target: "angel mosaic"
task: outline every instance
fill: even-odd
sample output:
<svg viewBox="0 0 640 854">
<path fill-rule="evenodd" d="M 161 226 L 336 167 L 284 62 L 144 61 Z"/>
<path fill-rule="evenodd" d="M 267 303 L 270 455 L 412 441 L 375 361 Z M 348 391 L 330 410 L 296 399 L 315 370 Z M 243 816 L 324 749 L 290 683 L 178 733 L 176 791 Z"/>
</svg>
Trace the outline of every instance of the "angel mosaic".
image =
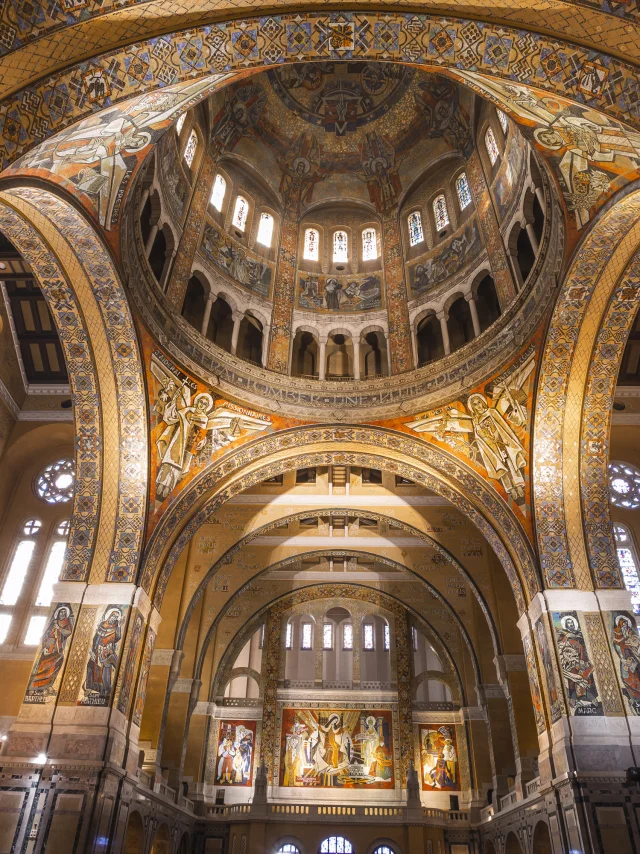
<svg viewBox="0 0 640 854">
<path fill-rule="evenodd" d="M 418 433 L 430 433 L 437 439 L 469 457 L 477 464 L 483 466 L 489 478 L 499 481 L 511 498 L 518 504 L 525 504 L 525 478 L 527 457 L 522 434 L 528 423 L 528 383 L 535 366 L 534 357 L 532 353 L 515 368 L 485 387 L 484 392 L 470 394 L 463 410 L 454 406 L 434 411 L 405 425 Z"/>
<path fill-rule="evenodd" d="M 217 450 L 229 444 L 246 431 L 257 432 L 264 430 L 272 424 L 269 419 L 238 410 L 223 401 L 215 403 L 212 395 L 207 392 L 201 392 L 194 395 L 195 383 L 162 362 L 155 353 L 151 361 L 151 372 L 160 385 L 153 408 L 164 428 L 156 440 L 156 447 L 158 455 L 158 470 L 156 480 L 156 499 L 163 502 L 191 468 L 195 457 L 206 447 L 209 457 Z"/>
</svg>

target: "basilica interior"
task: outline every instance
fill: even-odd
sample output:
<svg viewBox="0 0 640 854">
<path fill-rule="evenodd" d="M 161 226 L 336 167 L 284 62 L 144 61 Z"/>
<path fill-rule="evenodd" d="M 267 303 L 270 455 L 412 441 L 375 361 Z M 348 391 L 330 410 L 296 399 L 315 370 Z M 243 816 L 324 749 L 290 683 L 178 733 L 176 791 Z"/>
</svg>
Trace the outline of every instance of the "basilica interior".
<svg viewBox="0 0 640 854">
<path fill-rule="evenodd" d="M 265 7 L 201 0 L 184 6 L 164 0 L 46 3 L 16 0 L 0 7 L 0 762 L 0 854 L 637 854 L 640 845 L 640 301 L 640 18 L 634 4 L 566 0 L 478 6 L 404 4 L 395 13 L 374 3 Z"/>
</svg>

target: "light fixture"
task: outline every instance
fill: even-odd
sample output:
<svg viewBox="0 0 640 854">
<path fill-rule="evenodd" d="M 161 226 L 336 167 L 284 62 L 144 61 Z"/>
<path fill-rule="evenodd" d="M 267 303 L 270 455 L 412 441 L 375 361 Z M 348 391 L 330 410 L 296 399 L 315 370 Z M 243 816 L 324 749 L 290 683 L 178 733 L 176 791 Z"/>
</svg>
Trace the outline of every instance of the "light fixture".
<svg viewBox="0 0 640 854">
<path fill-rule="evenodd" d="M 39 753 L 35 760 L 34 759 L 35 764 L 40 765 L 45 765 L 47 762 L 47 755 L 44 753 Z"/>
</svg>

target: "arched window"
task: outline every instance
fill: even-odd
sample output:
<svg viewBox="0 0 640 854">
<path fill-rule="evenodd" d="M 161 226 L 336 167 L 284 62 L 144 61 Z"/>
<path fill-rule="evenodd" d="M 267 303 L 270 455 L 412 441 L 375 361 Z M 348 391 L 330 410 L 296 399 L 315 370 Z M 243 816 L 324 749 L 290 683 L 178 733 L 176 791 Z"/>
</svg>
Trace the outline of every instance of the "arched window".
<svg viewBox="0 0 640 854">
<path fill-rule="evenodd" d="M 353 625 L 350 623 L 345 623 L 343 626 L 343 650 L 348 651 L 353 649 Z"/>
<path fill-rule="evenodd" d="M 51 504 L 69 502 L 73 497 L 75 478 L 75 470 L 73 460 L 60 460 L 47 466 L 36 479 L 35 492 L 38 497 Z"/>
<path fill-rule="evenodd" d="M 348 261 L 348 238 L 345 231 L 339 230 L 334 233 L 333 242 L 333 262 L 335 263 Z"/>
<path fill-rule="evenodd" d="M 491 165 L 495 164 L 499 155 L 499 151 L 492 128 L 489 127 L 485 134 L 485 144 Z"/>
<path fill-rule="evenodd" d="M 333 650 L 333 623 L 325 623 L 323 626 L 323 650 Z"/>
<path fill-rule="evenodd" d="M 469 184 L 467 176 L 465 172 L 462 172 L 457 178 L 455 183 L 460 209 L 462 212 L 472 202 L 472 198 Z"/>
<path fill-rule="evenodd" d="M 497 113 L 498 117 L 503 133 L 506 135 L 508 128 L 508 120 L 506 114 L 501 110 L 497 108 Z"/>
<path fill-rule="evenodd" d="M 303 622 L 301 628 L 301 648 L 304 650 L 308 650 L 312 649 L 313 645 L 312 638 L 312 625 L 308 622 Z"/>
<path fill-rule="evenodd" d="M 363 261 L 374 260 L 378 258 L 377 236 L 374 228 L 365 228 L 362 233 L 362 255 Z"/>
<path fill-rule="evenodd" d="M 226 182 L 223 176 L 218 173 L 215 178 L 210 199 L 211 204 L 217 211 L 221 212 L 226 190 Z"/>
<path fill-rule="evenodd" d="M 285 843 L 278 848 L 276 854 L 300 854 L 299 850 L 294 844 L 290 843 Z"/>
<path fill-rule="evenodd" d="M 50 606 L 53 595 L 53 586 L 58 580 L 64 561 L 67 544 L 67 540 L 70 528 L 70 520 L 65 520 L 56 525 L 56 536 L 51 545 L 48 558 L 35 603 L 36 606 Z"/>
<path fill-rule="evenodd" d="M 610 496 L 612 503 L 616 506 L 628 509 L 637 509 L 640 505 L 640 470 L 633 465 L 618 461 L 611 461 L 608 467 L 609 476 Z"/>
<path fill-rule="evenodd" d="M 196 134 L 195 130 L 192 130 L 186 145 L 183 156 L 188 167 L 191 168 L 194 159 L 198 144 L 197 134 Z"/>
<path fill-rule="evenodd" d="M 433 200 L 433 207 L 436 231 L 441 232 L 449 223 L 449 218 L 446 201 L 444 194 L 440 194 Z"/>
<path fill-rule="evenodd" d="M 249 207 L 247 200 L 239 194 L 236 199 L 232 224 L 236 228 L 241 231 L 244 232 L 246 225 L 248 215 Z"/>
<path fill-rule="evenodd" d="M 631 594 L 632 607 L 635 614 L 640 614 L 640 588 L 639 565 L 633 540 L 630 532 L 626 526 L 616 523 L 614 527 L 614 535 L 616 543 L 618 561 L 626 588 Z"/>
<path fill-rule="evenodd" d="M 285 639 L 285 649 L 292 649 L 293 631 L 293 626 L 291 622 L 287 622 L 286 628 Z"/>
<path fill-rule="evenodd" d="M 320 854 L 352 854 L 353 850 L 352 844 L 348 840 L 341 836 L 332 836 L 327 838 L 322 842 L 319 850 Z"/>
<path fill-rule="evenodd" d="M 6 606 L 14 606 L 19 598 L 27 572 L 29 568 L 35 547 L 37 536 L 41 528 L 41 520 L 29 519 L 22 527 L 4 582 L 0 599 L 0 604 Z M 5 629 L 8 631 L 11 615 L 2 615 L 9 618 Z M 6 635 L 6 631 L 0 641 L 3 642 Z M 0 635 L 2 635 L 2 628 L 0 624 Z"/>
<path fill-rule="evenodd" d="M 375 848 L 373 854 L 395 854 L 394 849 L 387 845 L 380 845 Z"/>
<path fill-rule="evenodd" d="M 176 134 L 180 137 L 185 121 L 186 117 L 186 113 L 181 114 L 176 123 Z"/>
<path fill-rule="evenodd" d="M 266 212 L 262 212 L 260 218 L 257 237 L 257 242 L 267 247 L 271 246 L 274 224 L 274 220 L 273 216 Z"/>
<path fill-rule="evenodd" d="M 408 217 L 408 224 L 410 244 L 412 246 L 416 245 L 424 240 L 424 235 L 420 211 L 412 211 Z"/>
<path fill-rule="evenodd" d="M 305 231 L 303 258 L 310 261 L 319 261 L 319 231 L 313 228 L 307 228 Z"/>
</svg>

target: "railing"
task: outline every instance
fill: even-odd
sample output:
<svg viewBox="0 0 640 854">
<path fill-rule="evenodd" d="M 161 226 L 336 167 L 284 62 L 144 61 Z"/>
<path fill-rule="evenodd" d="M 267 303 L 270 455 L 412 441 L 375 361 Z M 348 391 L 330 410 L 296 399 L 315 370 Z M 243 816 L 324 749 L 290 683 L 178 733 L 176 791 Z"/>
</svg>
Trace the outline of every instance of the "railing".
<svg viewBox="0 0 640 854">
<path fill-rule="evenodd" d="M 526 798 L 536 794 L 540 789 L 541 784 L 539 776 L 530 781 L 525 784 Z"/>
<path fill-rule="evenodd" d="M 480 816 L 482 822 L 487 821 L 492 819 L 494 815 L 494 807 L 491 805 L 489 805 L 480 810 Z"/>
<path fill-rule="evenodd" d="M 352 681 L 348 680 L 323 680 L 323 689 L 338 690 L 336 689 L 351 690 L 352 688 Z"/>
<path fill-rule="evenodd" d="M 152 787 L 152 776 L 143 770 L 139 770 L 138 775 L 139 779 L 139 783 L 146 788 L 151 789 Z"/>
<path fill-rule="evenodd" d="M 176 791 L 170 787 L 166 784 L 159 781 L 154 784 L 153 790 L 154 792 L 163 796 L 170 800 L 175 801 Z"/>
<path fill-rule="evenodd" d="M 356 821 L 367 822 L 373 821 L 405 823 L 410 816 L 406 806 L 383 806 L 314 804 L 273 803 L 266 805 L 266 818 L 276 820 L 285 817 L 293 819 L 299 817 L 304 820 L 332 817 L 350 817 Z M 206 818 L 214 820 L 232 820 L 236 818 L 246 820 L 254 812 L 264 820 L 264 805 L 243 804 L 227 805 L 212 804 L 207 806 Z M 465 811 L 448 811 L 423 807 L 422 813 L 425 823 L 443 826 L 448 823 L 460 824 L 469 822 L 469 813 Z"/>
<path fill-rule="evenodd" d="M 179 801 L 179 806 L 191 812 L 195 812 L 195 803 L 191 800 L 185 796 L 180 796 Z"/>
<path fill-rule="evenodd" d="M 262 698 L 239 698 L 225 697 L 223 700 L 223 705 L 227 707 L 253 707 L 262 705 Z"/>
<path fill-rule="evenodd" d="M 505 809 L 517 803 L 517 791 L 511 791 L 505 796 L 500 799 L 500 810 Z"/>
</svg>

